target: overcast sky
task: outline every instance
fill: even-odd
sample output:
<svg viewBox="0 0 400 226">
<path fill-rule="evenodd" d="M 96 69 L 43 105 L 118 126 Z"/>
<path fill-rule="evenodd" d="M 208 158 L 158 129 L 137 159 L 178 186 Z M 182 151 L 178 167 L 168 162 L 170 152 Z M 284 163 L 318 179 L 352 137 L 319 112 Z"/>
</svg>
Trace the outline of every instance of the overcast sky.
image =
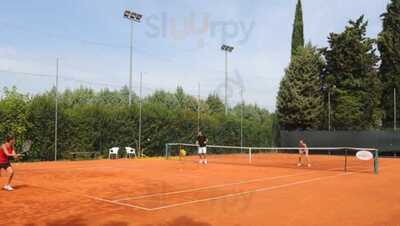
<svg viewBox="0 0 400 226">
<path fill-rule="evenodd" d="M 243 88 L 244 98 L 248 103 L 255 103 L 270 110 L 275 110 L 275 101 L 280 82 L 290 57 L 291 36 L 296 0 L 205 0 L 199 1 L 179 0 L 70 0 L 66 1 L 54 0 L 5 0 L 0 3 L 0 87 L 9 87 L 15 85 L 22 92 L 35 93 L 50 89 L 54 84 L 54 76 L 56 69 L 56 57 L 60 58 L 61 89 L 81 87 L 81 85 L 98 89 L 104 88 L 117 89 L 128 83 L 129 69 L 129 42 L 130 24 L 122 15 L 125 8 L 144 14 L 143 22 L 134 24 L 134 90 L 138 91 L 138 74 L 143 71 L 144 94 L 148 94 L 158 89 L 175 90 L 179 84 L 190 94 L 197 95 L 198 84 L 200 83 L 202 98 L 214 92 L 223 97 L 225 61 L 224 54 L 219 48 L 222 43 L 233 45 L 235 49 L 229 56 L 229 101 L 231 105 L 240 101 L 240 89 Z M 384 12 L 389 0 L 303 0 L 303 7 L 305 30 L 305 39 L 320 47 L 327 46 L 327 37 L 330 32 L 342 32 L 349 19 L 356 19 L 363 13 L 369 22 L 368 35 L 375 38 L 381 29 L 380 14 Z M 31 73 L 36 75 L 23 74 L 19 72 Z"/>
</svg>

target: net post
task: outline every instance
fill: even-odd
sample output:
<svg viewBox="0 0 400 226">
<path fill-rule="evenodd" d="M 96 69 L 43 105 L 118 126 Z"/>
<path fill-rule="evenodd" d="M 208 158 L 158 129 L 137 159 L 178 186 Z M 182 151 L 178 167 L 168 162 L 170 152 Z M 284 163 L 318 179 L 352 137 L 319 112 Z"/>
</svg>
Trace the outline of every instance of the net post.
<svg viewBox="0 0 400 226">
<path fill-rule="evenodd" d="M 252 164 L 252 148 L 249 148 L 249 164 Z"/>
<path fill-rule="evenodd" d="M 168 159 L 169 159 L 168 154 L 168 149 L 169 147 L 168 142 L 165 146 L 165 158 Z"/>
<path fill-rule="evenodd" d="M 374 163 L 374 173 L 377 174 L 378 174 L 379 170 L 379 152 L 376 148 L 375 150 Z"/>
</svg>

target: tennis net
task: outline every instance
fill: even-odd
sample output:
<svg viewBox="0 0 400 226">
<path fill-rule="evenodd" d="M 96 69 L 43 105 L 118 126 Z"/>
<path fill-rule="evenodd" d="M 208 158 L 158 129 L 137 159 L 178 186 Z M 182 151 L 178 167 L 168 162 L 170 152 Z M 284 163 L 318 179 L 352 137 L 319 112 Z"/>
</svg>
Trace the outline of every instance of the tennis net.
<svg viewBox="0 0 400 226">
<path fill-rule="evenodd" d="M 345 171 L 348 172 L 371 172 L 378 173 L 379 161 L 379 152 L 377 149 L 369 148 L 340 147 L 308 147 L 310 168 L 307 164 L 306 158 L 302 158 L 302 166 L 298 165 L 300 156 L 298 147 L 247 147 L 229 146 L 207 145 L 207 158 L 210 163 L 231 164 L 259 166 L 286 168 L 309 168 L 313 170 Z M 197 161 L 198 146 L 194 144 L 172 143 L 166 144 L 165 155 L 166 159 L 180 159 L 180 153 L 182 149 L 187 154 L 182 160 L 189 161 Z"/>
</svg>

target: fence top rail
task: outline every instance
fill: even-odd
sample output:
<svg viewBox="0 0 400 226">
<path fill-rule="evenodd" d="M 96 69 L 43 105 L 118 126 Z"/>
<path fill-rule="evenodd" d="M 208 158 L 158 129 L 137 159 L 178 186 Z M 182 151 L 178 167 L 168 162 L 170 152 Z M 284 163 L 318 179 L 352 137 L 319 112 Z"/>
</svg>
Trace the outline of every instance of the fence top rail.
<svg viewBox="0 0 400 226">
<path fill-rule="evenodd" d="M 255 150 L 298 150 L 301 148 L 299 147 L 247 147 L 233 146 L 213 145 L 207 145 L 207 147 L 214 148 L 222 148 L 239 149 L 250 150 L 248 149 Z M 375 148 L 367 148 L 347 147 L 308 147 L 309 150 L 328 150 L 326 151 L 333 150 L 342 150 L 363 151 L 367 151 L 376 152 L 379 150 Z M 198 145 L 196 144 L 175 143 L 174 143 L 167 143 L 167 146 L 181 146 L 198 147 Z"/>
<path fill-rule="evenodd" d="M 214 148 L 222 148 L 239 149 L 243 149 L 247 150 L 251 148 L 252 147 L 246 147 L 234 146 L 230 146 L 214 145 L 207 145 L 207 147 Z M 198 147 L 198 145 L 197 144 L 193 144 L 177 143 L 169 143 L 166 145 L 171 146 L 183 146 Z"/>
</svg>

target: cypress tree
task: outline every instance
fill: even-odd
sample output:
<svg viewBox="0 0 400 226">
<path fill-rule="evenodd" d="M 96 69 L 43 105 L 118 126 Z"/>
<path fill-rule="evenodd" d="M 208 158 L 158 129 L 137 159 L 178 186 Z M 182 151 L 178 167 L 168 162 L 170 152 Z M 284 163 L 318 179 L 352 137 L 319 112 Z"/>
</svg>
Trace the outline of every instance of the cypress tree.
<svg viewBox="0 0 400 226">
<path fill-rule="evenodd" d="M 394 108 L 394 89 L 396 89 L 398 94 L 400 91 L 400 0 L 392 0 L 387 7 L 387 12 L 381 15 L 383 22 L 383 29 L 378 38 L 378 46 L 381 55 L 380 78 L 383 84 L 382 105 L 384 112 L 384 126 L 390 127 L 393 126 Z M 397 106 L 397 112 L 400 112 L 400 103 Z"/>
<path fill-rule="evenodd" d="M 301 0 L 298 0 L 296 7 L 295 18 L 293 26 L 292 41 L 292 47 L 291 52 L 292 58 L 296 53 L 296 51 L 298 47 L 304 47 L 304 31 L 303 18 L 302 5 Z"/>
</svg>

